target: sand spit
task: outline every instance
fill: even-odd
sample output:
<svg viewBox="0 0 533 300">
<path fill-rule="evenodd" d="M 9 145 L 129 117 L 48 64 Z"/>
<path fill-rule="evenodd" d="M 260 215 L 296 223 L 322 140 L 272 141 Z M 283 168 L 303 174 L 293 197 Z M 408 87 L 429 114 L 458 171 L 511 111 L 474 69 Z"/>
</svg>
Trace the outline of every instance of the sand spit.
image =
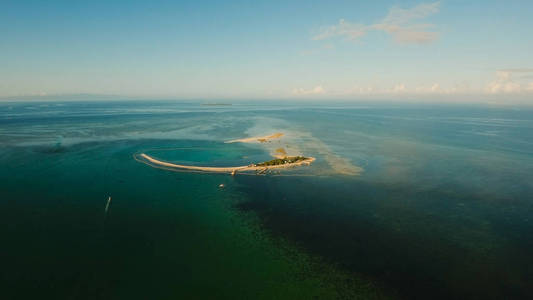
<svg viewBox="0 0 533 300">
<path fill-rule="evenodd" d="M 261 171 L 265 172 L 270 169 L 275 169 L 288 168 L 297 166 L 308 165 L 315 161 L 315 157 L 309 157 L 303 160 L 297 162 L 277 165 L 267 166 L 258 166 L 254 164 L 249 165 L 245 166 L 229 167 L 206 167 L 202 166 L 182 165 L 161 161 L 157 159 L 153 158 L 146 154 L 142 153 L 139 156 L 145 159 L 152 164 L 159 166 L 167 167 L 185 170 L 202 171 L 206 172 L 225 173 L 235 174 L 235 173 L 243 171 Z"/>
<path fill-rule="evenodd" d="M 279 132 L 271 135 L 266 136 L 252 137 L 248 138 L 238 139 L 227 141 L 224 143 L 237 143 L 235 142 L 250 143 L 258 142 L 262 143 L 270 141 L 274 139 L 278 139 L 284 135 L 284 133 Z"/>
</svg>

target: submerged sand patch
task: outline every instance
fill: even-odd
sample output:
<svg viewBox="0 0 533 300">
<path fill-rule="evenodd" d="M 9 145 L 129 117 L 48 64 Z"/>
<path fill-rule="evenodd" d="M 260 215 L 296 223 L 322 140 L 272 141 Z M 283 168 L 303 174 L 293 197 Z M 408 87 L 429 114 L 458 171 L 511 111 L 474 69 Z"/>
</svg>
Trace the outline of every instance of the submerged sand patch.
<svg viewBox="0 0 533 300">
<path fill-rule="evenodd" d="M 288 156 L 288 155 L 285 149 L 283 148 L 277 148 L 272 155 L 273 156 L 277 158 L 283 158 Z"/>
<path fill-rule="evenodd" d="M 285 133 L 278 132 L 273 134 L 265 136 L 261 136 L 253 137 L 238 139 L 227 141 L 224 143 L 234 143 L 238 142 L 247 143 L 253 143 L 257 142 L 261 143 L 268 142 L 274 139 L 278 139 L 282 137 Z"/>
</svg>

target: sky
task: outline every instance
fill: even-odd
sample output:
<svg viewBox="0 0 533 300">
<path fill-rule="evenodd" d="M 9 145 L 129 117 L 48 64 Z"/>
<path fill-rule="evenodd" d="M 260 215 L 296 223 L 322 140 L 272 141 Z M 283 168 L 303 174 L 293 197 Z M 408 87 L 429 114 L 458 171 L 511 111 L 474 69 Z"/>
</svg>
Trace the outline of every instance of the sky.
<svg viewBox="0 0 533 300">
<path fill-rule="evenodd" d="M 175 99 L 413 99 L 455 101 L 478 100 L 482 101 L 533 102 L 533 1 L 450 0 L 434 1 L 115 1 L 48 1 L 0 0 L 0 99 L 66 97 L 70 95 L 105 95 L 118 98 Z"/>
</svg>

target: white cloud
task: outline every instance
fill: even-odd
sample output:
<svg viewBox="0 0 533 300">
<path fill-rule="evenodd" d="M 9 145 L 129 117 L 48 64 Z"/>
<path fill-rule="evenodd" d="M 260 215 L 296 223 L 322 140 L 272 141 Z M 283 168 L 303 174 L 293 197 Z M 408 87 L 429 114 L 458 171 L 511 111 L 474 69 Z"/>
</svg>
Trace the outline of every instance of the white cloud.
<svg viewBox="0 0 533 300">
<path fill-rule="evenodd" d="M 380 99 L 399 99 L 429 97 L 450 97 L 457 96 L 494 95 L 496 96 L 504 94 L 512 95 L 514 97 L 528 97 L 533 94 L 533 81 L 528 77 L 523 76 L 525 72 L 533 74 L 533 69 L 503 69 L 496 72 L 494 80 L 487 84 L 487 81 L 478 83 L 473 85 L 470 81 L 462 82 L 444 82 L 422 83 L 395 81 L 398 83 L 391 82 L 386 85 L 379 85 L 379 81 L 372 83 L 357 85 L 332 87 L 330 82 L 330 88 L 326 91 L 321 84 L 309 89 L 297 88 L 292 91 L 292 94 L 296 96 L 318 96 L 326 94 L 329 97 L 354 97 L 359 96 Z"/>
<path fill-rule="evenodd" d="M 437 92 L 441 91 L 440 85 L 436 83 L 435 84 L 434 83 L 430 89 L 431 92 Z"/>
<path fill-rule="evenodd" d="M 369 27 L 361 24 L 353 24 L 348 22 L 343 19 L 340 19 L 338 24 L 322 28 L 320 33 L 316 35 L 311 39 L 316 40 L 321 40 L 326 39 L 337 36 L 343 36 L 349 40 L 355 40 L 365 35 Z"/>
<path fill-rule="evenodd" d="M 355 86 L 349 89 L 346 89 L 345 92 L 339 92 L 340 95 L 364 95 L 368 96 L 377 95 L 390 95 L 388 96 L 397 95 L 441 95 L 464 94 L 472 93 L 471 92 L 468 86 L 442 87 L 439 83 L 435 83 L 428 85 L 409 86 L 403 83 L 399 83 L 392 86 L 387 87 L 365 86 Z"/>
<path fill-rule="evenodd" d="M 400 25 L 403 24 L 407 24 L 414 20 L 426 18 L 426 17 L 439 11 L 440 2 L 439 1 L 431 3 L 423 3 L 413 7 L 409 9 L 404 9 L 397 7 L 392 7 L 389 11 L 388 15 L 383 19 L 382 24 L 396 24 Z"/>
<path fill-rule="evenodd" d="M 530 85 L 522 87 L 523 83 L 515 79 L 513 75 L 515 73 L 533 72 L 533 70 L 529 69 L 507 69 L 503 70 L 496 71 L 496 79 L 488 84 L 487 88 L 487 92 L 492 94 L 511 93 L 519 93 L 525 91 L 530 91 L 529 86 Z"/>
<path fill-rule="evenodd" d="M 511 68 L 509 69 L 505 69 L 499 70 L 499 72 L 503 72 L 518 73 L 531 73 L 533 72 L 533 68 Z"/>
<path fill-rule="evenodd" d="M 374 25 L 374 28 L 382 30 L 390 34 L 397 42 L 404 43 L 426 43 L 435 40 L 439 35 L 435 32 L 426 31 L 433 25 L 429 24 L 413 24 L 412 21 L 425 18 L 439 11 L 440 2 L 420 4 L 410 9 L 404 9 L 397 7 L 390 8 L 388 15 L 379 23 Z"/>
<path fill-rule="evenodd" d="M 434 2 L 432 3 L 423 3 L 408 9 L 393 7 L 389 9 L 389 13 L 380 21 L 374 24 L 367 25 L 351 23 L 341 18 L 337 25 L 328 26 L 321 29 L 319 33 L 312 38 L 314 40 L 322 40 L 337 37 L 343 37 L 349 40 L 356 40 L 367 34 L 370 31 L 384 31 L 393 37 L 396 42 L 401 43 L 427 43 L 438 39 L 438 33 L 427 30 L 434 25 L 430 24 L 422 24 L 413 22 L 425 18 L 439 11 L 440 2 Z"/>
<path fill-rule="evenodd" d="M 396 84 L 392 90 L 392 93 L 402 93 L 407 91 L 407 89 L 404 84 Z"/>
<path fill-rule="evenodd" d="M 295 95 L 316 95 L 323 94 L 327 91 L 320 85 L 319 85 L 311 89 L 309 89 L 299 88 L 293 89 L 292 93 Z"/>
<path fill-rule="evenodd" d="M 440 84 L 436 83 L 430 85 L 422 85 L 411 88 L 409 88 L 404 84 L 397 84 L 391 89 L 386 89 L 380 92 L 394 94 L 400 93 L 407 94 L 450 94 L 460 91 L 456 88 L 441 88 Z"/>
<path fill-rule="evenodd" d="M 440 85 L 437 83 L 432 84 L 434 85 L 428 86 L 420 86 L 416 88 L 415 88 L 414 92 L 418 93 L 434 94 L 447 92 L 445 90 L 441 89 Z"/>
</svg>

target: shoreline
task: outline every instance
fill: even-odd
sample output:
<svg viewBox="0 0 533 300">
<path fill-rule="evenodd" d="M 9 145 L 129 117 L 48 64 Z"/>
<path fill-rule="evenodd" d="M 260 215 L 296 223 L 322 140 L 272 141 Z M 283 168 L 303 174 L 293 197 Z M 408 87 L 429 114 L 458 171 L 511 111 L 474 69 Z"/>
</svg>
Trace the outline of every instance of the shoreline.
<svg viewBox="0 0 533 300">
<path fill-rule="evenodd" d="M 234 174 L 239 171 L 265 171 L 270 169 L 274 169 L 287 168 L 296 166 L 309 165 L 316 160 L 314 157 L 309 157 L 304 160 L 293 163 L 282 164 L 278 165 L 266 166 L 257 166 L 253 164 L 245 166 L 227 167 L 210 167 L 187 165 L 183 165 L 171 163 L 159 160 L 152 157 L 142 152 L 139 156 L 145 159 L 151 163 L 160 166 L 169 167 L 178 169 L 199 171 L 221 173 L 229 173 Z"/>
</svg>

